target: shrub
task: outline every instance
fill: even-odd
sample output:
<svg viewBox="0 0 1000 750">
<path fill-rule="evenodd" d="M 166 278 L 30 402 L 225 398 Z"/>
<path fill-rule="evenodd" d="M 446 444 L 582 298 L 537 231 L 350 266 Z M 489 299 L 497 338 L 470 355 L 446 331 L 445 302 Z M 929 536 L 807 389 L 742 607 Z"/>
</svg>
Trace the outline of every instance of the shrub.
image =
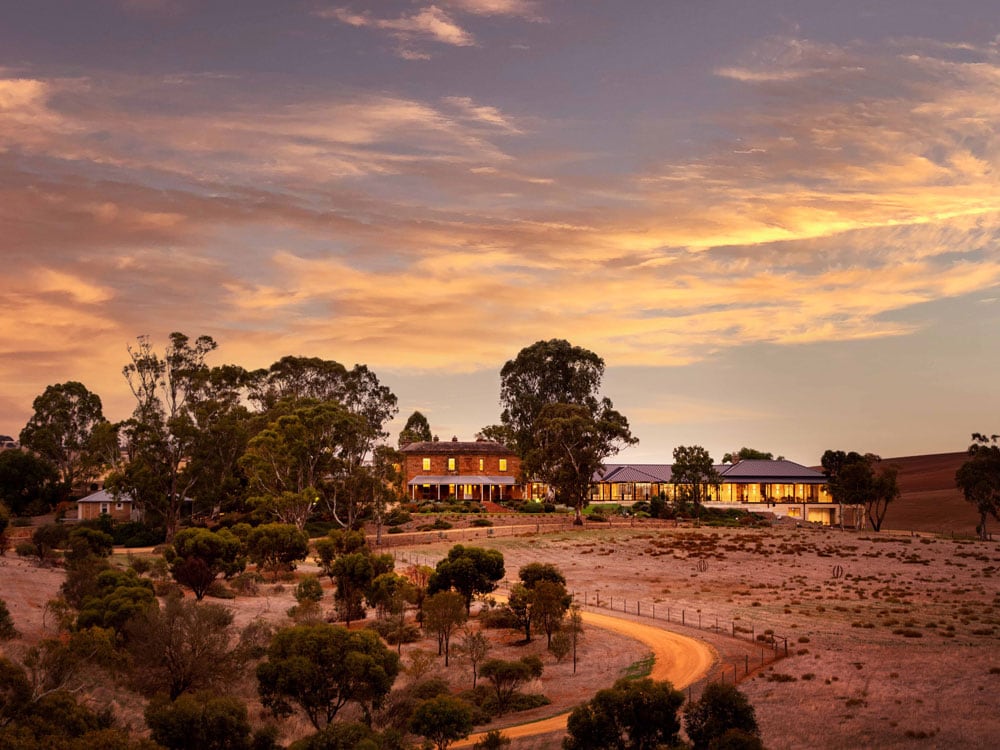
<svg viewBox="0 0 1000 750">
<path fill-rule="evenodd" d="M 730 730 L 736 729 L 753 736 L 759 736 L 759 731 L 754 710 L 745 696 L 732 685 L 714 683 L 707 686 L 701 698 L 687 708 L 685 719 L 685 729 L 692 742 L 694 750 L 707 750 Z"/>
<path fill-rule="evenodd" d="M 237 595 L 235 591 L 224 583 L 222 580 L 214 580 L 208 587 L 205 594 L 208 597 L 227 600 L 235 599 Z"/>
<path fill-rule="evenodd" d="M 486 518 L 476 518 L 472 520 L 470 525 L 474 527 L 492 527 L 494 524 L 490 519 Z"/>
<path fill-rule="evenodd" d="M 389 526 L 398 526 L 410 522 L 412 518 L 411 514 L 405 509 L 401 507 L 397 507 L 388 513 L 385 519 L 385 524 Z"/>
<path fill-rule="evenodd" d="M 140 522 L 127 522 L 113 526 L 111 531 L 114 543 L 128 548 L 154 546 L 161 544 L 165 541 L 165 527 L 152 527 Z"/>
</svg>

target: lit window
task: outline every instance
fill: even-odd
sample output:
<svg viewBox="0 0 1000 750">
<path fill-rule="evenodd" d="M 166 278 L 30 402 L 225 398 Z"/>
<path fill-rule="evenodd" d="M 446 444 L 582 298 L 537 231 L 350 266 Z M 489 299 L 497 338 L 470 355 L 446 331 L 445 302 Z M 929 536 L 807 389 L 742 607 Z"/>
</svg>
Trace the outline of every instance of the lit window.
<svg viewBox="0 0 1000 750">
<path fill-rule="evenodd" d="M 479 470 L 482 471 L 484 470 L 484 459 L 480 457 L 479 462 Z"/>
<path fill-rule="evenodd" d="M 448 470 L 453 472 L 456 468 L 456 459 L 454 458 L 448 458 Z"/>
<path fill-rule="evenodd" d="M 427 471 L 431 470 L 431 458 L 422 458 L 422 470 Z"/>
<path fill-rule="evenodd" d="M 499 470 L 502 471 L 507 471 L 508 466 L 507 465 L 507 459 L 499 459 Z"/>
</svg>

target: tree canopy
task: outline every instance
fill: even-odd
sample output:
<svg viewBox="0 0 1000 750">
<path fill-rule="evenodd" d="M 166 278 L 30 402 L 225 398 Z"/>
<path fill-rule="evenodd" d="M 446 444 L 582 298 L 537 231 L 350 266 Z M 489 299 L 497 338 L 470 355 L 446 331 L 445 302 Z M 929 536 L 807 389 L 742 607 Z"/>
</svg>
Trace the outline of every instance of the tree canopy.
<svg viewBox="0 0 1000 750">
<path fill-rule="evenodd" d="M 555 492 L 558 499 L 576 510 L 576 524 L 582 524 L 582 509 L 587 502 L 593 476 L 602 471 L 604 459 L 617 454 L 623 447 L 639 442 L 631 434 L 627 419 L 611 407 L 609 400 L 605 399 L 594 407 L 568 403 L 552 403 L 544 405 L 534 422 L 533 437 L 534 445 L 524 457 L 524 466 L 527 473 L 547 483 Z"/>
<path fill-rule="evenodd" d="M 514 448 L 523 460 L 535 446 L 534 432 L 535 422 L 546 404 L 573 404 L 586 407 L 592 413 L 597 411 L 599 401 L 597 395 L 604 373 L 605 363 L 598 355 L 586 349 L 574 346 L 565 340 L 554 339 L 538 342 L 521 350 L 515 358 L 506 362 L 501 369 L 501 422 L 510 432 Z"/>
<path fill-rule="evenodd" d="M 410 443 L 432 440 L 432 434 L 429 422 L 425 416 L 419 411 L 414 411 L 407 420 L 398 437 L 398 445 L 401 448 Z"/>
<path fill-rule="evenodd" d="M 76 484 L 94 475 L 100 466 L 103 453 L 93 440 L 97 426 L 107 421 L 104 416 L 100 397 L 90 391 L 80 382 L 70 381 L 65 383 L 48 386 L 33 402 L 34 412 L 20 434 L 20 442 L 23 448 L 29 449 L 53 464 L 59 472 L 62 485 L 60 498 L 68 500 Z"/>
<path fill-rule="evenodd" d="M 490 593 L 496 589 L 498 583 L 505 575 L 504 560 L 502 553 L 496 550 L 456 545 L 449 550 L 447 557 L 439 561 L 428 583 L 428 594 L 454 589 L 463 596 L 468 613 L 471 609 L 471 602 L 474 595 Z"/>
<path fill-rule="evenodd" d="M 660 747 L 673 747 L 679 744 L 680 721 L 677 714 L 684 701 L 684 696 L 668 682 L 658 682 L 648 678 L 636 680 L 619 679 L 612 688 L 599 691 L 592 699 L 573 710 L 567 721 L 568 736 L 563 741 L 564 750 L 602 750 L 613 748 L 624 750 L 654 750 Z"/>
<path fill-rule="evenodd" d="M 315 624 L 282 629 L 274 636 L 268 649 L 267 659 L 256 668 L 262 704 L 278 716 L 289 716 L 297 706 L 318 730 L 334 720 L 340 709 L 349 702 L 357 703 L 362 709 L 366 721 L 370 726 L 373 710 L 379 706 L 388 694 L 400 668 L 398 656 L 386 647 L 375 633 L 369 630 L 351 631 L 337 625 Z"/>
<path fill-rule="evenodd" d="M 721 480 L 710 455 L 702 446 L 678 446 L 673 450 L 672 480 L 674 484 L 678 486 L 683 500 L 693 503 L 696 514 L 700 514 L 700 506 L 707 496 L 710 487 L 718 486 Z"/>
<path fill-rule="evenodd" d="M 770 452 L 766 452 L 747 447 L 741 447 L 738 451 L 724 454 L 722 461 L 723 464 L 729 464 L 736 463 L 743 460 L 774 460 L 774 455 Z"/>
<path fill-rule="evenodd" d="M 966 500 L 974 505 L 980 518 L 977 528 L 980 539 L 984 540 L 988 538 L 986 523 L 988 515 L 1000 520 L 1000 442 L 1000 436 L 994 435 L 988 436 L 975 432 L 972 436 L 973 443 L 968 447 L 968 458 L 956 473 L 956 485 L 961 489 Z"/>
</svg>

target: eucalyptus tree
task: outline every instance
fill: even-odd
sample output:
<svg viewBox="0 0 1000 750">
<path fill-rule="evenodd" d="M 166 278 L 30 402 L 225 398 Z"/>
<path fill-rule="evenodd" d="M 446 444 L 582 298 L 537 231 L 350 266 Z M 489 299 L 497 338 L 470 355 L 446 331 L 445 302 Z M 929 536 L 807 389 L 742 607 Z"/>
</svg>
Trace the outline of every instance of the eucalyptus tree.
<svg viewBox="0 0 1000 750">
<path fill-rule="evenodd" d="M 128 464 L 111 478 L 112 492 L 129 494 L 138 508 L 161 515 L 165 524 L 167 540 L 171 540 L 178 529 L 182 508 L 198 478 L 189 462 L 200 433 L 192 409 L 210 373 L 205 358 L 218 347 L 210 336 L 201 336 L 193 341 L 183 333 L 173 332 L 162 356 L 156 353 L 148 336 L 140 336 L 136 347 L 128 346 L 129 362 L 122 370 L 137 403 L 131 419 L 124 423 L 122 430 L 128 454 Z"/>
<path fill-rule="evenodd" d="M 985 541 L 988 537 L 986 524 L 988 515 L 1000 520 L 1000 442 L 1000 436 L 994 435 L 988 437 L 975 432 L 972 437 L 973 441 L 968 450 L 968 458 L 956 473 L 956 485 L 961 489 L 966 500 L 975 506 L 980 518 L 977 531 L 981 539 Z"/>
<path fill-rule="evenodd" d="M 33 402 L 33 413 L 20 434 L 20 444 L 50 462 L 56 467 L 60 475 L 62 499 L 69 499 L 75 486 L 99 473 L 102 454 L 94 440 L 96 427 L 107 422 L 104 416 L 100 397 L 90 391 L 80 382 L 71 381 L 49 386 Z"/>
<path fill-rule="evenodd" d="M 696 515 L 700 515 L 701 504 L 708 496 L 709 488 L 718 486 L 721 480 L 710 455 L 702 446 L 678 446 L 673 450 L 672 481 L 680 489 L 683 499 L 694 504 Z"/>
</svg>

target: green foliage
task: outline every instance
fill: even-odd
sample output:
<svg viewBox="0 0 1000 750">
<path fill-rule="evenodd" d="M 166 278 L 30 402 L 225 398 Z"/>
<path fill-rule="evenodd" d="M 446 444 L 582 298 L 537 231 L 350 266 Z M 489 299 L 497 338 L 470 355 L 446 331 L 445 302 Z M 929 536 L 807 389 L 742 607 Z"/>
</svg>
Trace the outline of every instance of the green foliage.
<svg viewBox="0 0 1000 750">
<path fill-rule="evenodd" d="M 575 523 L 582 523 L 581 512 L 588 499 L 593 474 L 602 470 L 605 459 L 616 454 L 624 447 L 639 442 L 631 434 L 627 418 L 611 407 L 611 401 L 605 398 L 597 406 L 568 403 L 552 403 L 544 405 L 536 418 L 533 429 L 533 447 L 524 457 L 524 469 L 551 486 L 560 502 L 572 506 L 576 512 Z"/>
<path fill-rule="evenodd" d="M 535 448 L 534 424 L 546 404 L 573 404 L 585 406 L 593 413 L 598 407 L 597 395 L 605 369 L 604 361 L 596 354 L 583 348 L 573 346 L 565 340 L 552 339 L 538 342 L 521 350 L 515 358 L 505 363 L 501 370 L 501 421 L 511 437 L 517 453 L 523 457 Z"/>
<path fill-rule="evenodd" d="M 156 750 L 150 741 L 131 739 L 124 731 L 113 728 L 114 717 L 110 710 L 97 713 L 77 701 L 74 695 L 67 690 L 58 688 L 37 697 L 32 693 L 32 686 L 23 668 L 0 657 L 0 747 L 11 750 Z"/>
<path fill-rule="evenodd" d="M 471 612 L 471 602 L 474 595 L 488 593 L 494 591 L 505 573 L 503 555 L 500 551 L 460 545 L 456 545 L 450 549 L 447 557 L 438 562 L 434 572 L 428 583 L 428 594 L 453 589 L 463 595 L 467 612 Z"/>
<path fill-rule="evenodd" d="M 44 459 L 58 470 L 61 480 L 60 499 L 68 500 L 74 485 L 95 475 L 103 463 L 102 446 L 94 440 L 95 428 L 106 421 L 103 414 L 101 399 L 79 382 L 70 382 L 48 386 L 33 402 L 34 413 L 20 434 L 21 445 Z"/>
<path fill-rule="evenodd" d="M 708 750 L 730 730 L 736 730 L 754 736 L 760 736 L 754 709 L 745 696 L 733 686 L 721 683 L 713 683 L 707 686 L 700 699 L 688 707 L 685 714 L 685 729 L 693 745 L 694 750 Z"/>
<path fill-rule="evenodd" d="M 842 504 L 863 507 L 874 531 L 879 531 L 889 504 L 899 497 L 900 491 L 897 482 L 897 467 L 880 465 L 881 459 L 878 455 L 827 450 L 822 457 L 822 465 L 828 478 L 828 489 L 834 501 Z"/>
<path fill-rule="evenodd" d="M 679 744 L 680 723 L 677 713 L 685 697 L 668 682 L 657 682 L 646 678 L 639 680 L 618 680 L 612 688 L 599 691 L 594 698 L 573 710 L 567 721 L 568 736 L 563 741 L 564 750 L 603 750 L 607 748 L 619 748 L 623 750 L 651 750 L 663 746 L 674 746 Z"/>
<path fill-rule="evenodd" d="M 473 750 L 502 750 L 511 745 L 511 740 L 499 730 L 491 730 L 473 745 Z"/>
<path fill-rule="evenodd" d="M 700 515 L 702 502 L 707 498 L 709 487 L 718 487 L 721 480 L 710 455 L 702 446 L 678 446 L 673 450 L 672 481 L 677 487 L 682 500 L 693 503 L 696 515 Z"/>
<path fill-rule="evenodd" d="M 70 531 L 69 527 L 59 524 L 46 524 L 35 529 L 32 535 L 31 541 L 35 548 L 35 554 L 42 564 L 53 559 L 55 550 L 64 548 L 67 543 Z"/>
<path fill-rule="evenodd" d="M 218 575 L 222 573 L 228 578 L 244 570 L 246 562 L 243 544 L 231 531 L 224 529 L 217 532 L 202 528 L 189 528 L 180 530 L 175 536 L 172 544 L 164 554 L 170 565 L 171 576 L 180 584 L 191 588 L 197 600 L 201 600 Z"/>
<path fill-rule="evenodd" d="M 450 640 L 453 632 L 466 621 L 468 614 L 463 597 L 458 593 L 450 591 L 440 591 L 427 597 L 423 605 L 423 623 L 425 630 L 436 634 L 438 639 L 439 655 L 444 652 L 445 658 L 445 666 L 449 666 Z"/>
<path fill-rule="evenodd" d="M 48 461 L 27 451 L 15 450 L 0 451 L 0 500 L 14 515 L 39 515 L 48 511 L 57 499 L 60 488 L 58 473 L 55 467 Z"/>
<path fill-rule="evenodd" d="M 85 628 L 97 626 L 112 629 L 118 633 L 122 633 L 130 619 L 157 605 L 152 582 L 146 578 L 141 578 L 131 569 L 123 571 L 108 568 L 98 574 L 94 593 L 82 600 L 76 627 Z"/>
<path fill-rule="evenodd" d="M 293 743 L 289 746 L 289 750 L 378 750 L 382 747 L 377 734 L 369 727 L 362 723 L 350 722 L 335 722 L 329 724 L 317 733 Z"/>
<path fill-rule="evenodd" d="M 307 535 L 294 526 L 287 524 L 272 523 L 256 527 L 249 531 L 246 541 L 246 548 L 249 558 L 261 571 L 271 571 L 275 581 L 282 570 L 294 570 L 296 562 L 305 559 L 309 552 Z"/>
<path fill-rule="evenodd" d="M 419 411 L 414 411 L 407 420 L 398 437 L 398 445 L 401 448 L 408 444 L 418 442 L 432 440 L 432 432 L 427 418 Z"/>
<path fill-rule="evenodd" d="M 434 742 L 437 750 L 446 750 L 455 741 L 467 737 L 473 728 L 472 709 L 462 700 L 450 695 L 440 695 L 420 703 L 413 714 L 410 723 L 410 728 L 414 733 L 425 737 Z"/>
<path fill-rule="evenodd" d="M 148 336 L 140 336 L 136 347 L 128 347 L 129 361 L 122 370 L 136 401 L 132 417 L 121 425 L 121 433 L 129 455 L 129 461 L 111 474 L 106 483 L 113 490 L 140 500 L 148 518 L 163 519 L 168 542 L 179 528 L 181 511 L 190 493 L 196 486 L 204 467 L 191 459 L 207 443 L 214 445 L 215 436 L 200 429 L 198 405 L 212 386 L 211 372 L 206 363 L 207 356 L 218 347 L 210 336 L 200 336 L 193 341 L 183 333 L 173 332 L 162 356 L 155 352 Z"/>
<path fill-rule="evenodd" d="M 332 721 L 343 706 L 350 702 L 360 704 L 367 723 L 371 721 L 372 711 L 379 706 L 388 694 L 399 671 L 399 658 L 371 631 L 351 631 L 335 625 L 315 624 L 283 629 L 275 635 L 268 650 L 268 659 L 257 667 L 257 677 L 262 704 L 277 716 L 291 715 L 297 705 L 318 730 Z"/>
<path fill-rule="evenodd" d="M 116 637 L 113 631 L 98 627 L 74 630 L 55 638 L 44 639 L 27 651 L 24 662 L 32 677 L 33 688 L 37 694 L 62 690 L 81 692 L 108 680 L 110 674 L 122 666 L 121 654 L 116 649 Z"/>
<path fill-rule="evenodd" d="M 140 547 L 150 547 L 162 544 L 165 539 L 165 529 L 161 527 L 153 527 L 145 523 L 136 521 L 115 524 L 112 529 L 112 534 L 115 544 L 129 548 Z"/>
<path fill-rule="evenodd" d="M 300 604 L 307 602 L 318 603 L 323 597 L 323 592 L 321 583 L 315 575 L 309 575 L 304 577 L 296 587 L 295 596 L 296 601 Z"/>
<path fill-rule="evenodd" d="M 154 698 L 146 708 L 145 718 L 153 740 L 168 750 L 187 750 L 194 747 L 200 750 L 251 750 L 250 729 L 246 706 L 237 698 L 230 696 L 219 696 L 207 691 L 182 695 L 172 702 L 163 694 Z"/>
<path fill-rule="evenodd" d="M 219 688 L 231 682 L 238 671 L 242 654 L 233 645 L 233 613 L 226 607 L 215 604 L 198 604 L 170 595 L 161 607 L 149 608 L 127 625 L 127 648 L 133 662 L 137 688 L 146 695 L 165 692 L 173 699 L 186 691 Z"/>
<path fill-rule="evenodd" d="M 736 463 L 743 460 L 774 460 L 774 455 L 770 452 L 765 452 L 746 447 L 743 447 L 737 451 L 732 453 L 727 453 L 723 456 L 722 463 L 727 464 Z"/>
<path fill-rule="evenodd" d="M 67 549 L 64 557 L 69 565 L 90 556 L 104 558 L 108 557 L 112 554 L 114 541 L 112 535 L 91 528 L 82 527 L 71 530 L 66 542 Z"/>
<path fill-rule="evenodd" d="M 14 622 L 7 605 L 3 599 L 0 599 L 0 642 L 15 639 L 19 634 L 15 627 Z"/>
<path fill-rule="evenodd" d="M 966 500 L 974 505 L 981 518 L 976 528 L 981 540 L 988 539 L 986 528 L 987 516 L 1000 520 L 1000 444 L 996 435 L 988 437 L 975 432 L 972 437 L 973 441 L 968 450 L 968 458 L 958 470 L 955 478 L 957 487 L 961 489 Z"/>
<path fill-rule="evenodd" d="M 490 684 L 496 703 L 496 712 L 501 715 L 510 710 L 513 697 L 519 688 L 531 681 L 540 677 L 543 671 L 542 661 L 536 656 L 528 656 L 515 661 L 496 659 L 489 659 L 482 664 L 479 671 L 481 677 Z"/>
<path fill-rule="evenodd" d="M 390 511 L 385 520 L 386 525 L 391 526 L 398 526 L 410 522 L 412 518 L 411 514 L 403 508 L 398 507 Z"/>
</svg>

